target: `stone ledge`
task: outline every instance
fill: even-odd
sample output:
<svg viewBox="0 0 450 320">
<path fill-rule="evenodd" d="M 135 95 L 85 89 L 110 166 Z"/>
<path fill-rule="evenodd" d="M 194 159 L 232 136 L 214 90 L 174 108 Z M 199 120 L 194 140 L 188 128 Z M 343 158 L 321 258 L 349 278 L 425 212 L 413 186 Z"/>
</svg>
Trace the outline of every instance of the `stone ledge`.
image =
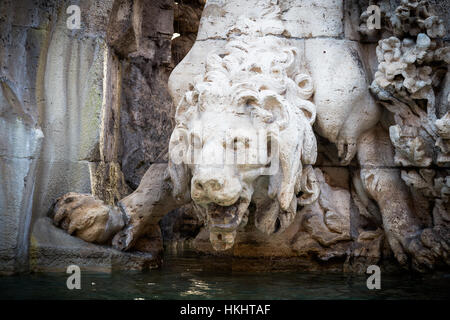
<svg viewBox="0 0 450 320">
<path fill-rule="evenodd" d="M 117 270 L 137 270 L 154 269 L 159 267 L 161 263 L 160 257 L 154 255 L 150 253 L 136 252 L 121 252 L 110 247 L 92 244 L 75 237 L 71 236 L 64 231 L 54 226 L 50 218 L 45 217 L 36 221 L 32 238 L 30 242 L 30 250 L 29 257 L 30 271 L 37 272 L 58 272 L 65 271 L 69 265 L 76 264 L 84 271 L 111 272 Z"/>
</svg>

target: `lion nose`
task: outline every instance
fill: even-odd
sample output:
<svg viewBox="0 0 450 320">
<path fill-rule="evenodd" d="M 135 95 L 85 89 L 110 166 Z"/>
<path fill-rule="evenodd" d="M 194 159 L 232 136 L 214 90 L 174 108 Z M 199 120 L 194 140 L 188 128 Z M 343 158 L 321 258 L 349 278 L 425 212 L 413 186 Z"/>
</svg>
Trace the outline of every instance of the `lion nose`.
<svg viewBox="0 0 450 320">
<path fill-rule="evenodd" d="M 194 187 L 199 191 L 205 192 L 206 193 L 215 192 L 219 191 L 223 189 L 224 183 L 223 179 L 218 178 L 204 179 L 200 179 L 198 178 L 194 180 Z"/>
</svg>

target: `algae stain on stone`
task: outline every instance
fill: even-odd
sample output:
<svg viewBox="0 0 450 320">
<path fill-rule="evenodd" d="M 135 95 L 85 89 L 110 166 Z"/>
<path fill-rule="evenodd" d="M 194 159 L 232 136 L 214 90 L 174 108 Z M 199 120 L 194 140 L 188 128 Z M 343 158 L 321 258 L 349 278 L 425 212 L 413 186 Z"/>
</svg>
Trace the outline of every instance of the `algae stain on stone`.
<svg viewBox="0 0 450 320">
<path fill-rule="evenodd" d="M 98 144 L 100 136 L 102 106 L 103 102 L 103 68 L 104 52 L 106 49 L 106 45 L 103 40 L 98 40 L 95 46 L 95 56 L 88 75 L 86 85 L 88 90 L 85 103 L 81 109 L 81 130 L 79 152 L 80 160 L 99 161 L 99 157 Z"/>
</svg>

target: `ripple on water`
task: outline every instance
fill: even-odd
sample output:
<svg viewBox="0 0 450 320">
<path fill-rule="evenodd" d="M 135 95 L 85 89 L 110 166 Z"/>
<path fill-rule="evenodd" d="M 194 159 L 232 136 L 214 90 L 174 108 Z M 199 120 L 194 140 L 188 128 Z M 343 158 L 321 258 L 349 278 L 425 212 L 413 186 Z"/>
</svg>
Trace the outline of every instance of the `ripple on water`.
<svg viewBox="0 0 450 320">
<path fill-rule="evenodd" d="M 367 290 L 365 275 L 348 275 L 336 273 L 314 273 L 292 272 L 264 273 L 240 273 L 214 270 L 205 266 L 214 258 L 200 258 L 194 255 L 181 257 L 167 255 L 163 268 L 144 272 L 114 272 L 110 274 L 102 273 L 82 272 L 81 290 L 68 290 L 66 286 L 67 273 L 41 273 L 4 277 L 0 277 L 0 299 L 163 299 L 450 299 L 450 274 L 420 275 L 403 274 L 399 275 L 381 275 L 382 290 Z"/>
</svg>

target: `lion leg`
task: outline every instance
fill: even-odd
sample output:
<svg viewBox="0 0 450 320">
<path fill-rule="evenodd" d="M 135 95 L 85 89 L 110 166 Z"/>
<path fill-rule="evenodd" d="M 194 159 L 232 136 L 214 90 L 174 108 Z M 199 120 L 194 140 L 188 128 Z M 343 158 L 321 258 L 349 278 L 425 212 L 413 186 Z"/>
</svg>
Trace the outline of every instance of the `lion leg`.
<svg viewBox="0 0 450 320">
<path fill-rule="evenodd" d="M 167 164 L 153 164 L 144 175 L 138 188 L 132 193 L 118 202 L 117 206 L 106 205 L 103 201 L 89 194 L 68 193 L 57 199 L 53 207 L 50 211 L 50 215 L 55 225 L 65 230 L 70 234 L 92 243 L 106 244 L 110 243 L 119 250 L 128 250 L 135 246 L 142 246 L 142 243 L 137 243 L 138 239 L 145 235 L 147 237 L 152 234 L 158 234 L 159 230 L 158 222 L 165 214 L 185 204 L 186 200 L 175 200 L 172 196 L 172 187 L 167 170 Z"/>
<path fill-rule="evenodd" d="M 152 164 L 143 177 L 139 186 L 134 192 L 118 202 L 119 207 L 125 216 L 126 224 L 125 228 L 115 235 L 112 241 L 114 248 L 125 251 L 131 249 L 139 238 L 152 228 L 158 225 L 160 219 L 169 212 L 182 206 L 185 202 L 182 200 L 176 200 L 173 196 L 172 191 L 172 187 L 167 169 L 167 164 Z"/>
<path fill-rule="evenodd" d="M 405 266 L 408 262 L 408 256 L 411 257 L 412 267 L 418 271 L 422 271 L 426 268 L 433 268 L 435 261 L 432 251 L 422 245 L 421 238 L 422 229 L 419 222 L 414 213 L 414 208 L 412 200 L 407 187 L 401 178 L 400 173 L 400 169 L 395 168 L 393 150 L 387 133 L 380 127 L 375 127 L 361 137 L 358 148 L 358 159 L 361 165 L 361 179 L 366 192 L 376 201 L 380 209 L 384 230 L 389 243 L 394 254 L 399 263 Z"/>
</svg>

